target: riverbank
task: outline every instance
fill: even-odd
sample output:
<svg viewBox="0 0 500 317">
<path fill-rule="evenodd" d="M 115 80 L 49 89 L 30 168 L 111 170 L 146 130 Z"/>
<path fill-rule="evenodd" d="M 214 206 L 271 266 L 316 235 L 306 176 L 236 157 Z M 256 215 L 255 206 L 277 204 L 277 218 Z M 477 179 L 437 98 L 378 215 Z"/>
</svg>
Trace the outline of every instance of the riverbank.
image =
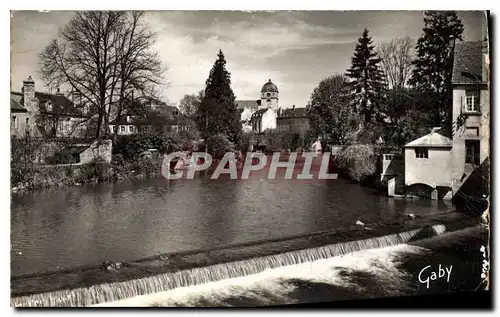
<svg viewBox="0 0 500 317">
<path fill-rule="evenodd" d="M 125 160 L 119 155 L 115 155 L 109 164 L 100 160 L 94 160 L 88 164 L 72 164 L 50 165 L 35 165 L 23 171 L 29 175 L 26 181 L 19 182 L 11 186 L 11 193 L 21 193 L 27 191 L 32 191 L 50 187 L 65 186 L 79 186 L 85 184 L 94 183 L 111 182 L 132 179 L 144 179 L 150 177 L 158 177 L 161 173 L 162 159 L 141 158 L 133 160 Z"/>
<path fill-rule="evenodd" d="M 369 241 L 362 244 L 357 243 L 353 246 L 378 247 L 376 241 L 387 241 L 376 238 L 414 230 L 418 230 L 408 236 L 413 240 L 420 239 L 435 235 L 436 231 L 433 226 L 440 225 L 448 232 L 475 225 L 481 221 L 477 218 L 471 218 L 455 213 L 443 213 L 423 218 L 399 222 L 380 224 L 366 224 L 367 228 L 361 227 L 348 228 L 340 230 L 331 230 L 292 237 L 226 246 L 203 250 L 164 254 L 135 261 L 116 263 L 106 263 L 100 266 L 90 266 L 50 272 L 33 274 L 11 278 L 11 296 L 16 297 L 62 290 L 85 288 L 106 283 L 112 283 L 121 282 L 180 271 L 255 258 L 269 256 L 280 253 L 335 244 L 341 244 L 338 248 L 339 252 L 352 252 L 353 243 L 350 248 L 340 246 L 346 243 L 358 241 Z M 397 237 L 390 241 L 401 243 L 406 242 Z"/>
</svg>

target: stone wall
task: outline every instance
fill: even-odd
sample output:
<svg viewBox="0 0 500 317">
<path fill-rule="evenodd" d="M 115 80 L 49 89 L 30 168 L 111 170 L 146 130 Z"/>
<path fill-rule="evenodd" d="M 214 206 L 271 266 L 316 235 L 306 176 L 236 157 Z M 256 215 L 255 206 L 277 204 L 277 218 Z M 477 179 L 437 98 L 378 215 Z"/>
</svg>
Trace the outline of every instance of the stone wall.
<svg viewBox="0 0 500 317">
<path fill-rule="evenodd" d="M 394 154 L 382 154 L 382 171 L 380 177 L 381 182 L 386 182 L 391 179 L 395 177 L 403 176 L 405 172 L 405 164 L 404 159 L 402 156 Z"/>
<path fill-rule="evenodd" d="M 100 141 L 96 141 L 92 143 L 89 147 L 80 154 L 80 164 L 86 164 L 99 157 L 105 161 L 106 163 L 110 163 L 112 158 L 112 140 L 102 140 Z"/>
</svg>

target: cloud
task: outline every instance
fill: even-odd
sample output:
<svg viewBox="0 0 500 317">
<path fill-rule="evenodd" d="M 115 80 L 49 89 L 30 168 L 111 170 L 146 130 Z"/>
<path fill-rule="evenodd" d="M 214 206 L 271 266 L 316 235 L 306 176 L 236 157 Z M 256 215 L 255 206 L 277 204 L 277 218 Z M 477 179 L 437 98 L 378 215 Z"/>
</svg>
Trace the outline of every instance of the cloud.
<svg viewBox="0 0 500 317">
<path fill-rule="evenodd" d="M 245 18 L 241 20 L 231 19 L 233 14 L 229 14 L 228 19 L 213 18 L 201 20 L 202 28 L 195 24 L 182 24 L 179 16 L 176 12 L 172 20 L 158 13 L 148 15 L 148 22 L 158 34 L 158 42 L 155 48 L 159 51 L 162 58 L 169 67 L 168 77 L 172 83 L 165 94 L 173 101 L 177 101 L 185 94 L 193 93 L 204 87 L 204 83 L 215 60 L 219 49 L 223 49 L 227 62 L 227 68 L 232 74 L 232 87 L 238 99 L 255 99 L 259 98 L 261 88 L 270 76 L 277 83 L 283 81 L 285 68 L 277 71 L 268 61 L 273 58 L 292 61 L 287 53 L 298 49 L 305 50 L 323 45 L 353 43 L 352 30 L 337 29 L 320 26 L 312 26 L 294 18 L 301 15 L 293 14 L 279 13 L 275 19 L 265 19 L 272 13 L 246 13 L 238 12 L 239 16 Z M 190 20 L 192 15 L 188 13 L 186 19 Z"/>
<path fill-rule="evenodd" d="M 227 62 L 227 69 L 231 72 L 232 88 L 238 99 L 259 99 L 261 86 L 270 78 L 277 84 L 280 91 L 280 102 L 285 105 L 305 106 L 311 92 L 321 79 L 338 72 L 342 72 L 349 67 L 354 45 L 364 28 L 368 28 L 375 45 L 395 37 L 407 36 L 418 37 L 422 33 L 423 21 L 422 12 L 411 11 L 391 12 L 345 11 L 278 11 L 274 12 L 210 11 L 151 11 L 146 13 L 146 19 L 153 31 L 158 32 L 157 42 L 154 48 L 169 69 L 165 76 L 167 81 L 163 87 L 165 97 L 176 103 L 186 94 L 192 94 L 204 88 L 207 77 L 220 49 L 224 52 Z M 32 75 L 37 83 L 37 90 L 42 88 L 36 75 L 37 65 L 37 55 L 49 41 L 57 35 L 58 29 L 66 24 L 74 12 L 64 11 L 55 11 L 44 13 L 33 11 L 13 13 L 11 34 L 12 60 L 12 86 L 17 90 L 28 75 Z M 466 39 L 474 39 L 481 36 L 481 12 L 476 12 L 459 13 L 464 20 Z"/>
</svg>

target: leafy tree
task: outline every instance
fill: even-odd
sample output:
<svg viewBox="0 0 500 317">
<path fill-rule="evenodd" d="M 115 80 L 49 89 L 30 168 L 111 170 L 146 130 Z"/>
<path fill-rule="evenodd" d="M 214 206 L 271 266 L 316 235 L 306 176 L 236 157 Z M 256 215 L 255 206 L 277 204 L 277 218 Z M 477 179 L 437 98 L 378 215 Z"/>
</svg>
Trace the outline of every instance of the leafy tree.
<svg viewBox="0 0 500 317">
<path fill-rule="evenodd" d="M 208 149 L 208 153 L 214 158 L 219 159 L 223 157 L 227 152 L 232 152 L 234 149 L 234 144 L 228 140 L 224 134 L 214 134 L 216 135 L 209 136 L 206 140 L 206 145 Z"/>
<path fill-rule="evenodd" d="M 205 92 L 204 90 L 200 90 L 196 96 L 196 94 L 186 95 L 180 100 L 179 104 L 179 108 L 183 114 L 188 115 L 186 116 L 191 116 L 195 115 L 203 99 Z"/>
<path fill-rule="evenodd" d="M 355 144 L 347 146 L 343 149 L 335 160 L 336 166 L 342 170 L 350 179 L 359 182 L 375 174 L 377 165 L 377 158 L 378 156 L 373 145 L 363 144 Z"/>
<path fill-rule="evenodd" d="M 434 126 L 433 118 L 430 109 L 432 106 L 432 97 L 425 93 L 420 92 L 413 89 L 390 90 L 388 103 L 390 104 L 386 113 L 388 121 L 385 125 L 386 131 L 384 138 L 390 146 L 401 148 L 407 143 L 415 139 L 424 135 L 431 130 Z"/>
<path fill-rule="evenodd" d="M 443 124 L 450 129 L 450 108 L 452 94 L 451 83 L 451 79 L 453 68 L 453 53 L 456 40 L 462 40 L 463 25 L 456 12 L 452 11 L 428 11 L 424 13 L 424 20 L 425 24 L 423 32 L 416 45 L 417 57 L 413 62 L 414 70 L 410 80 L 410 84 L 420 91 L 432 95 L 434 99 L 432 113 L 435 124 Z"/>
<path fill-rule="evenodd" d="M 220 50 L 216 61 L 210 72 L 209 77 L 206 82 L 205 95 L 196 114 L 196 121 L 202 136 L 206 138 L 212 135 L 223 133 L 232 143 L 237 143 L 241 134 L 240 114 L 236 107 L 234 94 L 230 86 L 230 74 L 226 69 L 226 61 L 222 50 Z"/>
<path fill-rule="evenodd" d="M 351 80 L 350 85 L 352 90 L 350 98 L 353 106 L 363 118 L 364 123 L 379 121 L 382 117 L 382 109 L 384 104 L 385 84 L 385 76 L 380 66 L 381 59 L 377 57 L 377 53 L 375 52 L 371 37 L 368 36 L 368 31 L 366 28 L 362 35 L 358 40 L 352 60 L 352 64 L 351 68 L 347 70 L 347 75 Z"/>
<path fill-rule="evenodd" d="M 346 77 L 342 75 L 334 75 L 321 81 L 318 87 L 316 87 L 311 95 L 310 100 L 307 106 L 307 115 L 313 135 L 321 138 L 328 143 L 339 144 L 345 144 L 347 140 L 348 135 L 356 129 L 356 117 L 351 106 L 349 105 L 348 94 L 348 82 Z"/>
</svg>

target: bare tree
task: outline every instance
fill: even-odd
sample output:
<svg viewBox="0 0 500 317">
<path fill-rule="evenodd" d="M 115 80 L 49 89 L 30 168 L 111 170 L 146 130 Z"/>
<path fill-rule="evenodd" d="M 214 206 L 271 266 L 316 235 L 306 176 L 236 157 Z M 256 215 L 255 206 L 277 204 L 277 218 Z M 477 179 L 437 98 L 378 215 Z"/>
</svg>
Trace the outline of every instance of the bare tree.
<svg viewBox="0 0 500 317">
<path fill-rule="evenodd" d="M 408 81 L 411 75 L 414 43 L 410 37 L 403 37 L 394 39 L 379 46 L 379 55 L 382 59 L 382 66 L 383 70 L 386 75 L 388 84 L 391 89 L 400 89 L 406 87 Z"/>
<path fill-rule="evenodd" d="M 85 11 L 76 13 L 72 19 L 61 31 L 57 39 L 51 42 L 40 55 L 40 74 L 48 87 L 54 87 L 65 86 L 78 93 L 82 98 L 83 103 L 90 104 L 93 111 L 88 120 L 95 121 L 95 138 L 100 139 L 107 135 L 110 118 L 111 108 L 116 106 L 118 116 L 136 95 L 155 95 L 155 87 L 161 83 L 163 68 L 157 54 L 151 51 L 154 41 L 154 35 L 145 25 L 143 12 L 101 11 Z"/>
</svg>

